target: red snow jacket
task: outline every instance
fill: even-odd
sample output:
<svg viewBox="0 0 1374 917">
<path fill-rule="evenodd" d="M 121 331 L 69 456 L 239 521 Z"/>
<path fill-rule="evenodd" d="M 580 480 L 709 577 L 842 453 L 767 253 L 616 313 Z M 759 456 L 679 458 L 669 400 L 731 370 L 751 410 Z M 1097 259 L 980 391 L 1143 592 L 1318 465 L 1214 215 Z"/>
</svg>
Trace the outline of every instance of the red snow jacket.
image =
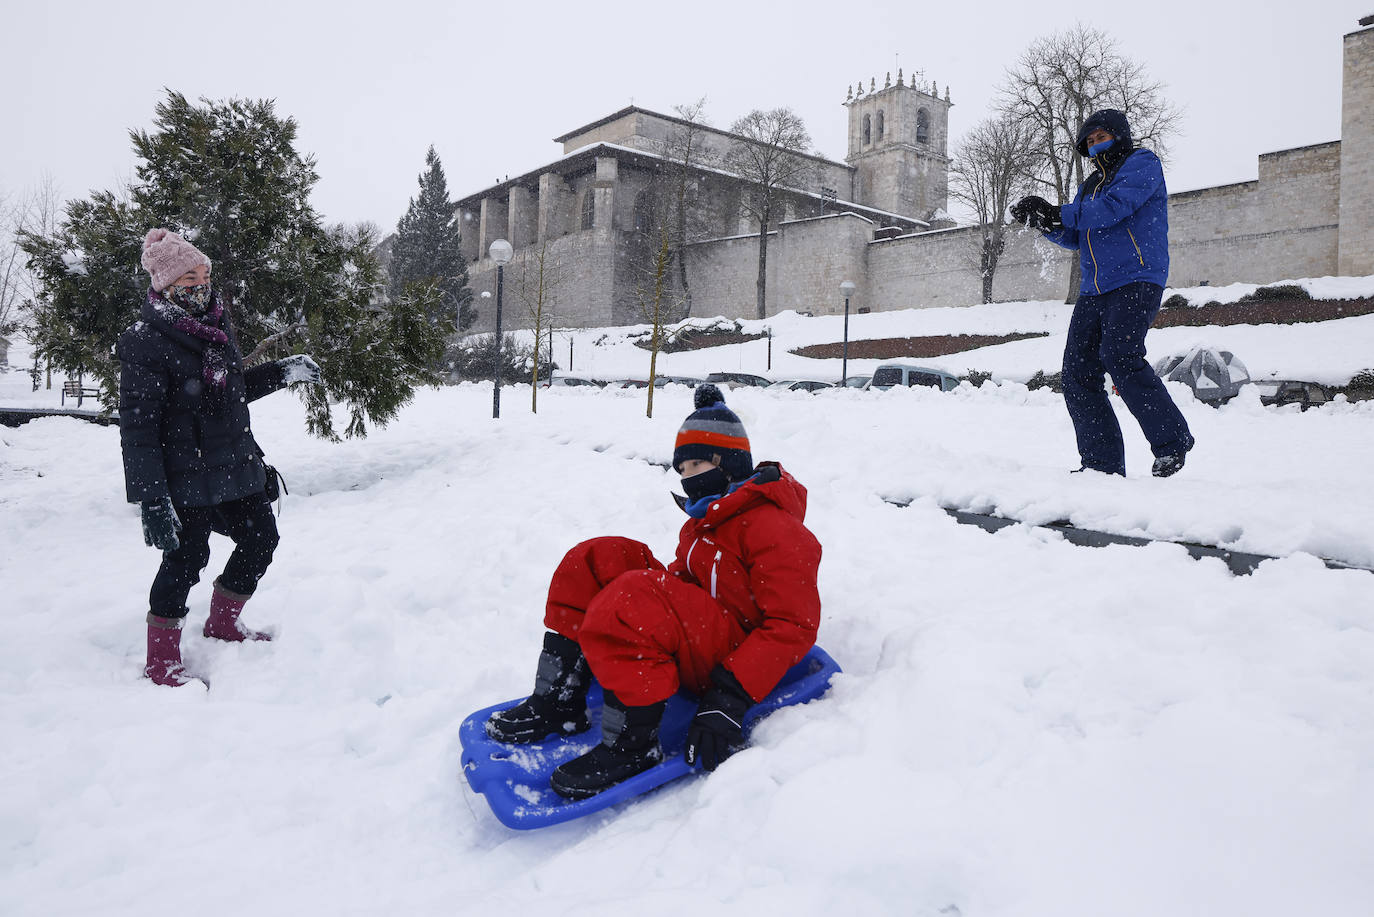
<svg viewBox="0 0 1374 917">
<path fill-rule="evenodd" d="M 817 581 L 821 544 L 804 525 L 807 489 L 776 463 L 761 463 L 759 476 L 712 504 L 703 519 L 691 519 L 682 527 L 676 557 L 667 572 L 706 590 L 738 619 L 748 636 L 724 661 L 725 666 L 756 701 L 762 700 L 815 643 L 821 615 Z"/>
</svg>

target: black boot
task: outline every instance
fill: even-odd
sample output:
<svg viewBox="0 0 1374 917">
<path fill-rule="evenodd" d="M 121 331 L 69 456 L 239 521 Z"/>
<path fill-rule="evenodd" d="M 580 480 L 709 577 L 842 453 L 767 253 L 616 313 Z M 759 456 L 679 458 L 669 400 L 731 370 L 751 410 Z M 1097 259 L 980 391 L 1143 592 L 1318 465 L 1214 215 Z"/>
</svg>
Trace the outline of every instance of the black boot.
<svg viewBox="0 0 1374 917">
<path fill-rule="evenodd" d="M 590 725 L 586 712 L 586 700 L 591 678 L 588 664 L 577 642 L 558 633 L 548 632 L 545 636 L 538 663 L 534 693 L 529 698 L 512 708 L 493 714 L 485 724 L 486 734 L 497 741 L 522 744 L 537 742 L 552 734 L 571 735 L 587 730 Z"/>
<path fill-rule="evenodd" d="M 602 742 L 587 753 L 556 768 L 551 775 L 551 786 L 560 795 L 570 799 L 585 799 L 656 765 L 664 759 L 658 739 L 660 723 L 666 706 L 664 701 L 641 707 L 626 707 L 609 690 L 605 695 L 602 723 Z"/>
<path fill-rule="evenodd" d="M 1166 477 L 1171 476 L 1181 470 L 1184 466 L 1186 458 L 1186 452 L 1178 453 L 1159 457 L 1154 460 L 1152 468 L 1152 475 L 1156 477 Z"/>
</svg>

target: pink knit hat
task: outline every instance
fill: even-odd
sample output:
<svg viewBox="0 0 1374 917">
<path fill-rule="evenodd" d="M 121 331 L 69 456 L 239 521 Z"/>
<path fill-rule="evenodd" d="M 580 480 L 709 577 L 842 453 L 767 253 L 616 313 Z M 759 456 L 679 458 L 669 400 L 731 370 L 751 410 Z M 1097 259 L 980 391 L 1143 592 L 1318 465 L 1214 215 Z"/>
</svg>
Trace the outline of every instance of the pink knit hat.
<svg viewBox="0 0 1374 917">
<path fill-rule="evenodd" d="M 160 292 L 171 286 L 173 282 L 187 272 L 201 265 L 209 267 L 211 263 L 209 258 L 179 235 L 164 228 L 156 228 L 149 231 L 144 241 L 140 264 L 150 273 L 152 288 Z"/>
</svg>

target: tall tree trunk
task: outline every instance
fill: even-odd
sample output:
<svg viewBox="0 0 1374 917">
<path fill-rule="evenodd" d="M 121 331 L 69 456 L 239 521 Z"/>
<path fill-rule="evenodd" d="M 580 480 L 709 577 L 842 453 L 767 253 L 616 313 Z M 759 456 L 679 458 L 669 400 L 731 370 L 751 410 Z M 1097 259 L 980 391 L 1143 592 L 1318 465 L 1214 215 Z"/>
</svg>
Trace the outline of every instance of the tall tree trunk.
<svg viewBox="0 0 1374 917">
<path fill-rule="evenodd" d="M 757 318 L 766 319 L 766 274 L 768 229 L 771 216 L 771 207 L 767 202 L 763 208 L 760 222 L 758 275 L 756 287 L 757 293 Z"/>
<path fill-rule="evenodd" d="M 682 179 L 679 183 L 676 218 L 677 226 L 676 250 L 675 255 L 684 305 L 679 319 L 688 318 L 692 313 L 691 296 L 686 265 L 686 248 L 687 222 L 685 202 L 686 180 Z"/>
<path fill-rule="evenodd" d="M 994 243 L 992 237 L 984 237 L 981 256 L 980 273 L 982 284 L 982 303 L 987 304 L 992 302 L 993 275 L 995 268 L 995 258 L 992 248 Z"/>
<path fill-rule="evenodd" d="M 1001 225 L 995 225 L 990 227 L 984 241 L 982 265 L 983 297 L 982 301 L 986 304 L 993 302 L 993 286 L 996 271 L 1000 262 L 1000 256 L 1005 251 L 1006 239 Z"/>
</svg>

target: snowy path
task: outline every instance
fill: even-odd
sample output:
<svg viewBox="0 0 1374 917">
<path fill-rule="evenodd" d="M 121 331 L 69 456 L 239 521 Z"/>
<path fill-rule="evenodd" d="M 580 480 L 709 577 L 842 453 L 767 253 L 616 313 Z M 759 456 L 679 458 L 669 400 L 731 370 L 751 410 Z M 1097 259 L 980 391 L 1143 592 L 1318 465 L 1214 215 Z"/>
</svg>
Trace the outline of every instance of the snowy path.
<svg viewBox="0 0 1374 917">
<path fill-rule="evenodd" d="M 1374 414 L 1360 407 L 1297 414 L 1184 406 L 1202 445 L 1179 479 L 1068 480 L 1068 427 L 1056 396 L 1013 389 L 818 397 L 732 392 L 760 458 L 778 457 L 811 488 L 810 523 L 824 544 L 822 643 L 846 668 L 825 701 L 775 715 L 756 732 L 756 745 L 708 779 L 692 779 L 631 807 L 529 835 L 504 830 L 458 772 L 457 724 L 468 711 L 529 689 L 546 580 L 563 549 L 591 534 L 625 533 L 667 553 L 681 518 L 667 497 L 673 477 L 640 459 L 665 461 L 691 393 L 661 392 L 653 421 L 633 393 L 556 391 L 530 416 L 525 388 L 509 392 L 501 422 L 491 422 L 489 388 L 470 386 L 423 394 L 395 425 L 362 441 L 329 446 L 304 436 L 298 404 L 281 394 L 255 405 L 255 430 L 289 482 L 279 555 L 246 619 L 281 630 L 273 645 L 213 646 L 199 636 L 210 576 L 193 593 L 186 657 L 213 680 L 212 692 L 158 690 L 141 680 L 144 595 L 158 559 L 140 540 L 136 509 L 123 503 L 116 430 L 52 419 L 0 432 L 0 563 L 7 651 L 0 672 L 0 899 L 12 914 L 136 914 L 156 905 L 205 914 L 536 912 L 578 914 L 814 913 L 1011 915 L 1366 914 L 1374 884 L 1374 575 L 1326 570 L 1310 555 L 1269 563 L 1245 578 L 1172 547 L 1081 549 L 1024 526 L 993 535 L 953 523 L 934 503 L 945 499 L 1160 534 L 1211 536 L 1275 554 L 1306 548 L 1374 560 L 1374 495 L 1363 485 Z M 1144 473 L 1143 443 L 1130 441 L 1132 473 Z M 886 505 L 877 495 L 919 497 L 908 510 Z M 211 575 L 227 554 L 217 537 Z"/>
</svg>

